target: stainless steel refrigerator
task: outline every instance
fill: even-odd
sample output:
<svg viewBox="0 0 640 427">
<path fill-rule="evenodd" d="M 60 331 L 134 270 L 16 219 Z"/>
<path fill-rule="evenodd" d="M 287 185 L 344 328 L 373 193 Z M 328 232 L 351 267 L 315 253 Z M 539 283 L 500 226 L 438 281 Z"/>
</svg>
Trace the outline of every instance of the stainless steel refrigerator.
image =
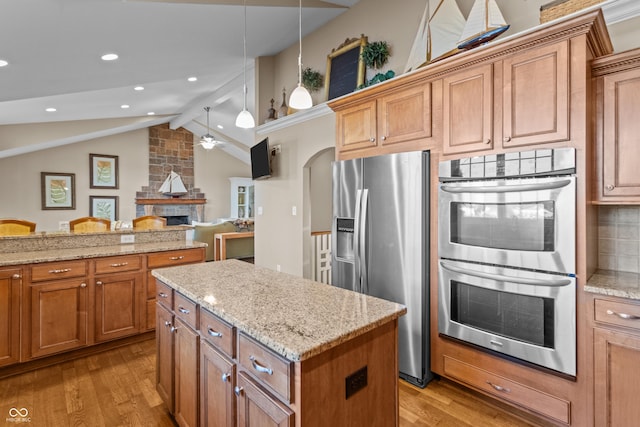
<svg viewBox="0 0 640 427">
<path fill-rule="evenodd" d="M 407 313 L 399 319 L 399 363 L 400 377 L 423 388 L 432 377 L 429 360 L 429 153 L 418 151 L 343 161 L 333 162 L 332 284 L 344 288 L 403 304 L 407 307 Z"/>
</svg>

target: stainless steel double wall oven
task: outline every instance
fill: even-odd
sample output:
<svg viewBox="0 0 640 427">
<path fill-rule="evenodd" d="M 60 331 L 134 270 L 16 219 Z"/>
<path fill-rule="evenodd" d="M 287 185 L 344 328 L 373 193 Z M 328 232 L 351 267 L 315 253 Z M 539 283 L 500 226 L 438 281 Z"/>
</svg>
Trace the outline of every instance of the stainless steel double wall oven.
<svg viewBox="0 0 640 427">
<path fill-rule="evenodd" d="M 576 375 L 576 334 L 575 219 L 576 194 L 575 183 L 575 149 L 562 148 L 481 156 L 443 162 L 439 165 L 439 298 L 438 325 L 439 333 L 572 376 Z"/>
</svg>

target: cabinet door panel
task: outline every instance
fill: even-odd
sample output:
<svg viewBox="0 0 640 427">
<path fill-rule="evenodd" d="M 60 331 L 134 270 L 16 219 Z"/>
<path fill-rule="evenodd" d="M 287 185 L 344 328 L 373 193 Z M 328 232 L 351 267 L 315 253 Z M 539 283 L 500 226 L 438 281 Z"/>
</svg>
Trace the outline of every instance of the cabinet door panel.
<svg viewBox="0 0 640 427">
<path fill-rule="evenodd" d="M 85 281 L 74 279 L 39 284 L 31 286 L 31 357 L 43 356 L 80 347 L 87 344 L 87 317 L 88 289 Z"/>
<path fill-rule="evenodd" d="M 142 289 L 142 273 L 133 274 L 120 274 L 103 277 L 96 279 L 96 297 L 95 301 L 96 317 L 96 341 L 102 341 L 130 335 L 140 332 L 140 296 Z"/>
<path fill-rule="evenodd" d="M 169 409 L 169 413 L 174 413 L 174 395 L 173 391 L 174 385 L 174 376 L 173 372 L 174 364 L 174 359 L 173 346 L 174 334 L 173 330 L 174 322 L 173 314 L 161 304 L 156 303 L 156 390 Z"/>
<path fill-rule="evenodd" d="M 200 391 L 201 425 L 205 427 L 234 427 L 236 423 L 236 401 L 234 392 L 235 382 L 235 365 L 223 356 L 209 344 L 202 340 L 200 351 L 200 370 Z"/>
<path fill-rule="evenodd" d="M 381 140 L 381 145 L 389 145 L 406 141 L 430 137 L 432 132 L 431 115 L 431 84 L 427 83 L 416 87 L 400 91 L 381 97 L 378 103 L 378 119 L 379 129 L 378 136 Z"/>
<path fill-rule="evenodd" d="M 22 273 L 22 269 L 0 269 L 0 366 L 8 365 L 19 361 L 20 325 L 20 292 Z"/>
<path fill-rule="evenodd" d="M 640 101 L 640 70 L 633 70 L 625 72 L 604 76 L 604 101 L 603 116 L 604 149 L 602 153 L 603 159 L 603 198 L 620 196 L 626 198 L 633 198 L 633 201 L 640 201 L 640 175 L 638 171 L 638 159 L 640 159 L 640 145 L 637 140 L 640 133 Z"/>
<path fill-rule="evenodd" d="M 493 98 L 493 64 L 486 64 L 447 76 L 443 80 L 443 127 L 444 153 L 448 154 L 487 150 L 492 148 Z"/>
<path fill-rule="evenodd" d="M 595 343 L 595 370 L 594 374 L 595 382 L 595 424 L 599 426 L 616 427 L 635 426 L 640 418 L 640 405 L 638 405 L 638 396 L 640 392 L 640 370 L 638 370 L 638 360 L 640 360 L 640 337 L 620 333 L 616 333 L 596 328 L 594 333 Z"/>
<path fill-rule="evenodd" d="M 569 140 L 569 67 L 568 40 L 552 45 L 535 49 L 506 57 L 503 63 L 504 80 L 503 105 L 504 146 L 507 147 Z"/>
<path fill-rule="evenodd" d="M 269 395 L 266 391 L 256 384 L 243 372 L 239 372 L 238 377 L 238 386 L 241 390 L 238 397 L 238 427 L 293 427 L 294 423 L 294 413 L 285 405 Z"/>
<path fill-rule="evenodd" d="M 376 135 L 376 101 L 374 100 L 369 102 L 351 107 L 337 113 L 337 147 L 339 151 L 363 150 L 377 146 Z"/>
<path fill-rule="evenodd" d="M 198 424 L 198 403 L 199 371 L 198 367 L 199 363 L 199 336 L 185 323 L 176 317 L 175 320 L 174 353 L 174 397 L 175 411 L 174 415 L 176 420 L 181 427 L 196 427 Z"/>
</svg>

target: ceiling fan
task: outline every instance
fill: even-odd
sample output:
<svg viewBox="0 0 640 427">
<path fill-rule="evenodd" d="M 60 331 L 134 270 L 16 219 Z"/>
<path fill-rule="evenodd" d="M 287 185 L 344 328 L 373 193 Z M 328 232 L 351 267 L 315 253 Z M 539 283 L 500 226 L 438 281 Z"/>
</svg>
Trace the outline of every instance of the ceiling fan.
<svg viewBox="0 0 640 427">
<path fill-rule="evenodd" d="M 214 148 L 219 145 L 223 144 L 223 141 L 217 140 L 214 136 L 209 133 L 210 128 L 209 125 L 209 117 L 210 107 L 208 106 L 203 109 L 207 112 L 207 126 L 206 124 L 207 134 L 203 135 L 199 144 L 206 150 L 210 150 Z"/>
</svg>

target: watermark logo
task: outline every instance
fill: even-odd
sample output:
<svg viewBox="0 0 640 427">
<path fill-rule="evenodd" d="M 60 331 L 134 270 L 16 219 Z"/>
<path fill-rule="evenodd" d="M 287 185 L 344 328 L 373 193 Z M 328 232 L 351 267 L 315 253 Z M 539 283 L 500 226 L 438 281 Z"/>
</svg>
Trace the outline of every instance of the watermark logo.
<svg viewBox="0 0 640 427">
<path fill-rule="evenodd" d="M 31 422 L 31 417 L 29 417 L 29 412 L 27 408 L 19 408 L 13 407 L 9 409 L 8 415 L 10 415 L 6 418 L 6 422 L 15 423 L 22 423 Z"/>
</svg>

